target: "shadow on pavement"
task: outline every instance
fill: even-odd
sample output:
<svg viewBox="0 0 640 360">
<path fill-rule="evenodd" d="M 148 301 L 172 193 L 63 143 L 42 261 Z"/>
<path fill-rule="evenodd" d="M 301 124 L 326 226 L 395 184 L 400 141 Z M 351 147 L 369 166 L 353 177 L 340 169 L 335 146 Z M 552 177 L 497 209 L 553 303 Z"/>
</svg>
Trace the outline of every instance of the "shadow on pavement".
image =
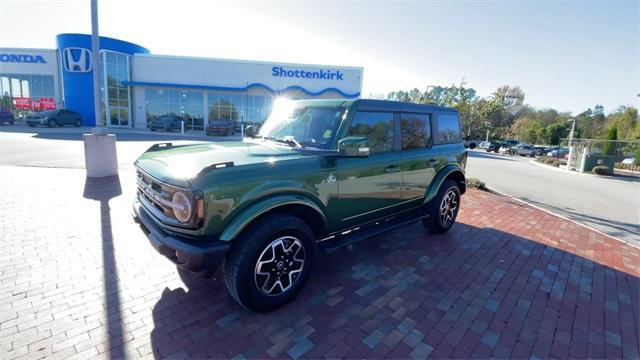
<svg viewBox="0 0 640 360">
<path fill-rule="evenodd" d="M 108 326 L 108 354 L 111 359 L 122 358 L 124 355 L 122 351 L 123 347 L 123 331 L 120 294 L 118 284 L 118 272 L 115 257 L 113 241 L 111 214 L 109 203 L 110 200 L 122 194 L 119 177 L 117 175 L 103 178 L 86 178 L 83 197 L 88 199 L 92 199 L 100 202 L 101 229 L 103 264 L 104 297 L 106 300 L 106 311 Z"/>
<path fill-rule="evenodd" d="M 609 228 L 609 230 L 599 229 L 609 235 L 617 238 L 624 239 L 637 246 L 640 246 L 640 224 L 634 223 L 630 223 L 608 219 L 601 218 L 584 214 L 568 207 L 559 207 L 541 203 L 530 199 L 526 197 L 517 197 L 538 207 L 549 210 L 575 220 L 582 223 L 587 223 L 590 227 L 594 224 L 598 225 L 604 228 Z M 636 240 L 634 241 L 630 239 L 630 235 L 635 235 Z"/>
<path fill-rule="evenodd" d="M 635 335 L 639 329 L 637 323 L 640 281 L 638 277 L 541 243 L 491 228 L 480 228 L 458 222 L 446 235 L 430 235 L 418 223 L 328 254 L 319 254 L 309 281 L 299 296 L 286 306 L 269 313 L 246 312 L 228 296 L 221 277 L 198 284 L 190 279 L 189 289 L 166 289 L 153 309 L 154 328 L 151 337 L 154 356 L 158 358 L 194 357 L 199 358 L 298 358 L 408 358 L 419 350 L 422 357 L 443 358 L 497 357 L 502 358 L 537 358 L 637 357 L 640 353 Z"/>
</svg>

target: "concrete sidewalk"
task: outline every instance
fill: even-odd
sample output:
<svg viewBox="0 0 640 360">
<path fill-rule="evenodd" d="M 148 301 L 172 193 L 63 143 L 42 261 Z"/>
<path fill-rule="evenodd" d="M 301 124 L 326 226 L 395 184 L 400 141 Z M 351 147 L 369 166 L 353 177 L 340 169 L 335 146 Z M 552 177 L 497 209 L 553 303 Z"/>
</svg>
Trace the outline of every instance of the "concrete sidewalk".
<svg viewBox="0 0 640 360">
<path fill-rule="evenodd" d="M 308 285 L 292 303 L 273 312 L 262 314 L 243 311 L 228 295 L 219 273 L 209 281 L 178 272 L 170 262 L 155 252 L 130 216 L 130 205 L 135 192 L 133 171 L 122 171 L 119 178 L 85 182 L 83 170 L 0 166 L 0 288 L 0 358 L 161 358 L 341 358 L 541 358 L 639 358 L 638 332 L 640 281 L 640 249 L 505 197 L 471 189 L 463 198 L 459 221 L 446 235 L 430 235 L 418 223 L 318 258 Z"/>
</svg>

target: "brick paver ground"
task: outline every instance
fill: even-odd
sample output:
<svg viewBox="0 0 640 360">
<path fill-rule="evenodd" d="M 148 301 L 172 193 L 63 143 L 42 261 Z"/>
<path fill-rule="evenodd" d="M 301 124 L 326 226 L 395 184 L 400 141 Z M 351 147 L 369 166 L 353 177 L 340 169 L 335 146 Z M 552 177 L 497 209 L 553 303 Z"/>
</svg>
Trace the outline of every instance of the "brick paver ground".
<svg viewBox="0 0 640 360">
<path fill-rule="evenodd" d="M 464 197 L 458 222 L 447 235 L 429 235 L 419 223 L 330 254 L 320 254 L 308 285 L 293 303 L 269 314 L 244 312 L 229 297 L 218 273 L 215 279 L 205 280 L 178 273 L 169 261 L 155 253 L 129 215 L 134 174 L 122 173 L 119 179 L 85 183 L 84 171 L 0 166 L 0 358 L 188 357 L 199 358 L 475 358 L 640 358 L 638 332 L 640 280 L 640 250 L 626 244 L 505 197 L 471 190 Z"/>
</svg>

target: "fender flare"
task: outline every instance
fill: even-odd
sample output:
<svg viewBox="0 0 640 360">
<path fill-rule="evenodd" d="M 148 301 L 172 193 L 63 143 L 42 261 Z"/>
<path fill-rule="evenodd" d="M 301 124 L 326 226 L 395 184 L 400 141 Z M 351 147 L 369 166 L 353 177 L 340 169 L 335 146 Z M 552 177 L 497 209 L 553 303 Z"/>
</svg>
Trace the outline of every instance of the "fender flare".
<svg viewBox="0 0 640 360">
<path fill-rule="evenodd" d="M 267 212 L 280 207 L 295 205 L 304 206 L 314 211 L 321 221 L 321 225 L 327 228 L 327 220 L 325 215 L 321 208 L 312 200 L 305 196 L 293 194 L 281 194 L 262 199 L 246 208 L 234 216 L 232 220 L 226 225 L 224 230 L 218 239 L 224 241 L 230 241 L 234 239 L 252 222 Z"/>
<path fill-rule="evenodd" d="M 462 186 L 459 192 L 464 193 L 466 190 L 466 182 L 464 172 L 459 166 L 453 165 L 448 165 L 439 171 L 432 181 L 425 197 L 425 204 L 432 200 L 436 195 L 444 181 L 452 175 L 457 178 L 462 180 Z"/>
</svg>

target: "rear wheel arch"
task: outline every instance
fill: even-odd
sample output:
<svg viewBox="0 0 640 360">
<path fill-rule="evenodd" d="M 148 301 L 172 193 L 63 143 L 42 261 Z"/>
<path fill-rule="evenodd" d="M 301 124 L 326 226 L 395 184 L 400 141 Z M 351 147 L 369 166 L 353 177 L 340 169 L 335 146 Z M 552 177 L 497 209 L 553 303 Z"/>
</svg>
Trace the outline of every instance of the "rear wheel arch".
<svg viewBox="0 0 640 360">
<path fill-rule="evenodd" d="M 456 166 L 450 165 L 441 170 L 436 176 L 432 182 L 425 198 L 425 203 L 431 201 L 437 194 L 440 188 L 446 181 L 451 180 L 456 182 L 461 194 L 464 194 L 466 191 L 466 183 L 465 176 L 463 170 Z"/>
</svg>

